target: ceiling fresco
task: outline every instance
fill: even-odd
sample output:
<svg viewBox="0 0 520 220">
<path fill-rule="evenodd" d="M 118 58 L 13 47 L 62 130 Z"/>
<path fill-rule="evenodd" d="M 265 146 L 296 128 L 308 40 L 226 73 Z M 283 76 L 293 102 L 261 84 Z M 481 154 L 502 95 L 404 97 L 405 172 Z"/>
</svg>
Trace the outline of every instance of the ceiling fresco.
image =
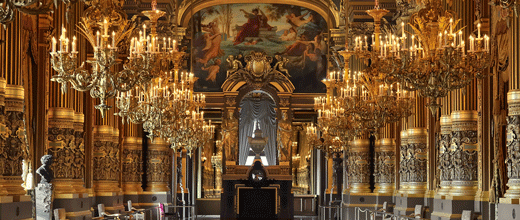
<svg viewBox="0 0 520 220">
<path fill-rule="evenodd" d="M 242 61 L 245 66 L 244 57 L 251 51 L 262 51 L 273 57 L 279 55 L 288 59 L 287 67 L 291 76 L 291 81 L 297 89 L 293 92 L 325 92 L 325 87 L 320 81 L 325 77 L 327 66 L 326 56 L 328 48 L 326 40 L 327 24 L 324 18 L 314 11 L 300 6 L 277 4 L 227 4 L 208 7 L 197 12 L 193 15 L 190 25 L 192 35 L 191 56 L 192 70 L 199 79 L 195 86 L 195 91 L 206 92 L 217 92 L 222 91 L 221 86 L 225 79 L 229 65 L 226 61 L 231 55 Z"/>
</svg>

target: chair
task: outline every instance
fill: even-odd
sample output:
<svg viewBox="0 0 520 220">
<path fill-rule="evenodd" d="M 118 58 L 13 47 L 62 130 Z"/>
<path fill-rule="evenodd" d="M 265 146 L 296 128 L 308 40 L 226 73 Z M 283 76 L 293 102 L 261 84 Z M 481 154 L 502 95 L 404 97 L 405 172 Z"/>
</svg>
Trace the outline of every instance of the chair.
<svg viewBox="0 0 520 220">
<path fill-rule="evenodd" d="M 417 219 L 423 218 L 422 217 L 423 206 L 421 205 L 417 205 L 415 206 L 414 217 Z"/>
<path fill-rule="evenodd" d="M 470 220 L 474 219 L 472 217 L 472 211 L 470 210 L 463 210 L 461 218 L 461 220 Z"/>
<path fill-rule="evenodd" d="M 388 212 L 388 204 L 385 200 L 385 202 L 383 202 L 383 207 L 380 209 L 376 211 L 386 213 Z M 391 215 L 382 214 L 382 220 L 389 220 L 391 219 Z"/>
<path fill-rule="evenodd" d="M 66 213 L 64 208 L 60 208 L 58 209 L 54 209 L 54 219 L 57 220 L 66 220 Z"/>
<path fill-rule="evenodd" d="M 105 209 L 105 205 L 103 204 L 98 204 L 98 209 L 99 217 L 118 218 L 117 217 L 121 216 L 121 214 L 111 214 L 106 212 Z"/>
<path fill-rule="evenodd" d="M 132 201 L 130 200 L 128 200 L 127 203 L 128 212 L 132 213 L 131 214 L 135 219 L 136 220 L 144 220 L 144 213 L 145 209 L 137 209 L 132 206 Z"/>
</svg>

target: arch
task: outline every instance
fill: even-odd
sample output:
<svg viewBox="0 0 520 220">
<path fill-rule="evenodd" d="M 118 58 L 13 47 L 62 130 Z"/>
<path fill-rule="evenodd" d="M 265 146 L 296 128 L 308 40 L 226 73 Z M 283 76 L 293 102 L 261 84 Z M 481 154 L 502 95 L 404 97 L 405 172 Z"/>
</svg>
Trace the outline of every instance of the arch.
<svg viewBox="0 0 520 220">
<path fill-rule="evenodd" d="M 316 12 L 322 16 L 327 23 L 329 29 L 339 26 L 340 20 L 339 11 L 331 0 L 285 0 L 283 4 L 299 6 L 307 8 L 312 10 Z M 179 15 L 176 22 L 180 26 L 184 27 L 188 27 L 188 24 L 192 16 L 197 12 L 205 8 L 219 5 L 223 5 L 223 1 L 219 0 L 210 0 L 208 1 L 194 1 L 189 3 L 185 5 L 181 5 L 179 9 Z M 224 2 L 227 4 L 280 4 L 279 0 L 231 0 Z M 333 19 L 326 19 L 330 17 Z"/>
</svg>

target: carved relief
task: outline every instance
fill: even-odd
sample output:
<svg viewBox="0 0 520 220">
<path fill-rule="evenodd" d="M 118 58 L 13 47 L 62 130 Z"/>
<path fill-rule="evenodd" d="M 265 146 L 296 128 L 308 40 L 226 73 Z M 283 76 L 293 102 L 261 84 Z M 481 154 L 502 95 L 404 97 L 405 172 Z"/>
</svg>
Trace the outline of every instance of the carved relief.
<svg viewBox="0 0 520 220">
<path fill-rule="evenodd" d="M 0 133 L 1 142 L 4 142 L 5 144 L 0 143 L 0 173 L 6 176 L 20 176 L 22 173 L 21 161 L 26 157 L 28 153 L 24 150 L 25 142 L 24 133 L 23 112 L 19 111 L 6 111 L 6 125 L 5 130 Z"/>
<path fill-rule="evenodd" d="M 370 175 L 370 161 L 366 160 L 369 158 L 369 152 L 349 152 L 347 161 L 348 173 L 347 171 L 348 179 L 349 183 L 369 183 L 370 178 L 369 173 Z"/>
<path fill-rule="evenodd" d="M 119 178 L 119 174 L 120 170 L 119 165 L 119 145 L 111 141 L 102 141 L 96 140 L 93 144 L 94 148 L 93 161 L 93 165 L 94 169 L 93 174 L 93 180 L 104 180 L 117 181 Z"/>
<path fill-rule="evenodd" d="M 395 152 L 391 151 L 385 151 L 383 152 L 376 152 L 375 159 L 375 175 L 374 173 L 376 183 L 392 183 L 394 182 L 395 172 Z"/>
<path fill-rule="evenodd" d="M 233 112 L 232 110 L 228 110 L 228 117 L 223 121 L 222 128 L 222 135 L 223 145 L 225 148 L 226 160 L 229 161 L 236 161 L 237 157 L 236 158 L 238 146 L 238 119 L 237 119 L 233 116 Z"/>
<path fill-rule="evenodd" d="M 134 150 L 124 149 L 123 152 L 123 170 L 122 181 L 125 182 L 141 182 L 142 180 L 142 150 Z"/>
<path fill-rule="evenodd" d="M 505 162 L 507 169 L 507 174 L 508 178 L 512 179 L 516 179 L 520 178 L 520 136 L 519 138 L 520 132 L 520 115 L 507 116 L 507 154 Z"/>
<path fill-rule="evenodd" d="M 400 165 L 401 182 L 427 182 L 427 171 L 426 173 L 427 160 L 426 153 L 427 155 L 426 147 L 426 143 L 409 143 L 405 149 L 401 148 L 401 152 L 402 162 L 401 160 Z"/>
<path fill-rule="evenodd" d="M 282 119 L 279 123 L 278 126 L 277 139 L 278 145 L 279 161 L 288 161 L 289 159 L 289 153 L 290 147 L 292 144 L 292 127 L 291 122 L 288 118 L 286 109 L 282 113 Z"/>
<path fill-rule="evenodd" d="M 48 153 L 54 156 L 55 160 L 52 166 L 53 170 L 55 170 L 55 178 L 79 179 L 83 179 L 84 167 L 84 149 L 82 143 L 77 143 L 81 145 L 76 145 L 76 136 L 74 129 L 68 128 L 57 128 L 49 128 L 48 135 L 49 144 L 51 148 L 48 149 Z M 82 138 L 82 133 L 77 136 Z"/>
<path fill-rule="evenodd" d="M 441 133 L 440 136 L 438 145 L 439 151 L 438 150 L 439 153 L 438 168 L 440 172 L 440 180 L 443 181 L 450 181 L 451 179 L 452 168 L 453 168 L 451 157 L 451 153 L 449 150 L 451 139 L 451 133 Z"/>
<path fill-rule="evenodd" d="M 476 148 L 477 142 L 477 130 L 466 130 L 464 131 L 452 131 L 451 148 L 451 155 L 452 167 L 450 176 L 451 180 L 466 181 L 477 181 L 477 167 L 478 159 L 477 161 L 478 152 Z"/>
<path fill-rule="evenodd" d="M 171 178 L 170 164 L 171 164 L 170 160 L 170 156 L 168 151 L 149 150 L 148 155 L 149 159 L 147 161 L 147 180 L 150 182 L 168 182 Z"/>
</svg>

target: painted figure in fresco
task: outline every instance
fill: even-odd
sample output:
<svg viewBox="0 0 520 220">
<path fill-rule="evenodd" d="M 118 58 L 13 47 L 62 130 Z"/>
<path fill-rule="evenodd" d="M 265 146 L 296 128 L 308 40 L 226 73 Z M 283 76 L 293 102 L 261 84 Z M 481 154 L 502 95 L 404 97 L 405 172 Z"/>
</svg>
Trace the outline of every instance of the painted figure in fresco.
<svg viewBox="0 0 520 220">
<path fill-rule="evenodd" d="M 220 30 L 218 27 L 218 21 L 216 18 L 215 20 L 211 22 L 207 25 L 203 25 L 202 30 L 208 32 L 203 35 L 205 42 L 205 46 L 202 50 L 203 53 L 202 58 L 196 58 L 197 63 L 207 64 L 211 59 L 222 56 L 224 54 L 220 47 L 221 41 L 221 35 Z"/>
<path fill-rule="evenodd" d="M 297 28 L 305 24 L 310 22 L 313 18 L 313 16 L 311 13 L 307 19 L 304 19 L 304 17 L 308 15 L 311 12 L 306 12 L 306 13 L 299 16 L 297 16 L 293 13 L 290 14 L 286 16 L 287 20 L 287 22 L 293 26 L 293 28 Z"/>
<path fill-rule="evenodd" d="M 202 67 L 201 69 L 205 71 L 208 71 L 208 75 L 206 79 L 204 80 L 214 82 L 216 81 L 217 73 L 219 72 L 220 68 L 221 61 L 220 59 L 216 59 L 213 65 L 211 65 L 207 67 Z"/>
<path fill-rule="evenodd" d="M 258 37 L 259 31 L 259 29 L 261 25 L 261 19 L 262 15 L 259 15 L 260 8 L 256 8 L 252 10 L 252 13 L 250 13 L 244 10 L 245 9 L 240 9 L 248 20 L 242 27 L 240 31 L 237 35 L 235 39 L 234 44 L 235 45 L 242 43 L 245 39 L 247 37 Z M 264 14 L 263 11 L 262 14 Z"/>
<path fill-rule="evenodd" d="M 280 35 L 280 40 L 285 41 L 292 41 L 296 40 L 296 34 L 297 30 L 292 27 L 288 30 L 285 30 L 283 35 L 281 37 Z"/>
</svg>

